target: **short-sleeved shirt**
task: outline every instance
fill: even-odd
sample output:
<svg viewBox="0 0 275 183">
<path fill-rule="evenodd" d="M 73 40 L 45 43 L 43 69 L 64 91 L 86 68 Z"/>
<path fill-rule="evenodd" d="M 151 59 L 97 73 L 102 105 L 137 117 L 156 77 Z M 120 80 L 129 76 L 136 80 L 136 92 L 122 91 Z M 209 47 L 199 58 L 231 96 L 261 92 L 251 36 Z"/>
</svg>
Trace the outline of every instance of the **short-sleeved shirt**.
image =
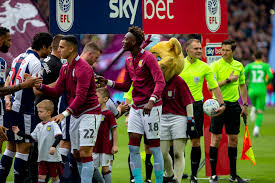
<svg viewBox="0 0 275 183">
<path fill-rule="evenodd" d="M 245 70 L 245 76 L 248 77 L 248 87 L 249 91 L 257 94 L 261 94 L 265 95 L 267 90 L 266 91 L 266 87 L 268 83 L 267 81 L 270 81 L 271 81 L 273 77 L 269 64 L 265 63 L 261 61 L 256 61 L 252 63 L 246 65 Z M 268 76 L 268 80 L 266 78 L 266 76 Z"/>
<path fill-rule="evenodd" d="M 60 70 L 62 66 L 62 64 L 61 60 L 57 57 L 53 55 L 49 55 L 49 56 L 41 61 L 42 64 L 44 69 L 43 70 L 43 84 L 47 84 L 46 85 L 50 84 L 54 82 L 58 79 Z M 55 108 L 54 115 L 58 114 L 57 113 L 57 111 L 58 99 L 54 97 L 49 96 L 44 94 L 45 95 L 37 96 L 35 100 L 35 104 L 37 104 L 41 101 L 47 99 L 53 101 Z"/>
<path fill-rule="evenodd" d="M 119 112 L 116 107 L 116 106 L 111 98 L 110 97 L 106 103 L 106 105 L 107 109 L 111 111 L 115 117 L 119 114 Z"/>
<path fill-rule="evenodd" d="M 116 124 L 115 118 L 112 112 L 106 109 L 102 111 L 102 118 L 100 126 L 98 132 L 96 143 L 94 149 L 94 153 L 100 153 L 111 154 L 111 152 L 113 145 L 113 138 L 112 129 L 116 127 L 117 127 L 117 122 Z"/>
<path fill-rule="evenodd" d="M 189 103 L 190 104 L 194 103 L 194 99 L 186 83 L 182 78 L 178 76 L 174 76 L 167 84 L 166 82 L 166 86 L 164 89 L 162 96 L 163 103 L 162 108 L 162 114 L 169 114 L 182 115 L 187 116 L 186 107 Z"/>
<path fill-rule="evenodd" d="M 238 75 L 238 80 L 234 82 L 232 82 L 221 87 L 220 87 L 223 98 L 224 101 L 231 102 L 236 102 L 239 98 L 239 88 L 238 88 L 240 84 L 245 84 L 245 81 L 244 68 L 241 62 L 238 61 L 233 59 L 231 63 L 226 62 L 224 59 L 219 59 L 221 60 L 216 61 L 211 64 L 211 68 L 212 68 L 214 74 L 217 81 L 218 82 L 225 80 L 229 77 L 232 72 L 233 72 L 234 75 Z"/>
<path fill-rule="evenodd" d="M 42 76 L 42 67 L 38 53 L 32 50 L 27 50 L 26 53 L 21 54 L 13 60 L 10 72 L 9 73 L 10 81 L 10 85 L 16 85 L 23 82 L 25 73 L 32 74 L 30 75 L 35 76 L 38 72 L 38 76 Z M 12 109 L 13 111 L 20 112 L 27 114 L 34 114 L 34 106 L 35 96 L 32 88 L 26 88 L 19 91 L 15 92 L 14 103 L 13 101 Z"/>
<path fill-rule="evenodd" d="M 193 96 L 195 101 L 199 101 L 203 99 L 203 95 L 202 90 L 204 79 L 206 80 L 208 84 L 210 89 L 212 89 L 218 87 L 218 84 L 214 78 L 213 72 L 208 64 L 198 59 L 196 59 L 194 63 L 191 64 L 187 57 L 185 59 L 185 63 L 183 71 L 179 74 L 180 77 L 184 79 L 184 80 L 187 84 Z"/>
<path fill-rule="evenodd" d="M 59 151 L 59 146 L 57 146 L 55 151 L 54 155 L 50 155 L 49 153 L 50 149 L 54 143 L 55 141 L 55 137 L 59 135 L 62 135 L 60 128 L 56 122 L 52 121 L 50 122 L 43 123 L 45 122 L 43 122 L 39 123 L 31 134 L 31 136 L 34 140 L 38 141 L 38 152 L 39 150 L 38 158 L 38 162 L 43 161 L 54 162 L 58 162 L 62 161 L 61 155 Z"/>
</svg>

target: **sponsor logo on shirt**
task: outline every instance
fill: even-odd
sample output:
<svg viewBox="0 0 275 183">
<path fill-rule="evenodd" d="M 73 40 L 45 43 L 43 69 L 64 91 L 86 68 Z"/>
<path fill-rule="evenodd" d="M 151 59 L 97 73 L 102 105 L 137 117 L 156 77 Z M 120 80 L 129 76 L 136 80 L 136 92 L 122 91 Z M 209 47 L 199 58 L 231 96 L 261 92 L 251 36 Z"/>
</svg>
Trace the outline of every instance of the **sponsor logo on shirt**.
<svg viewBox="0 0 275 183">
<path fill-rule="evenodd" d="M 199 82 L 199 77 L 194 77 L 194 82 L 197 83 Z"/>
<path fill-rule="evenodd" d="M 206 20 L 207 28 L 212 32 L 216 32 L 220 28 L 221 22 L 221 9 L 220 0 L 207 0 L 205 1 L 206 11 L 205 9 L 206 15 Z"/>
<path fill-rule="evenodd" d="M 64 32 L 68 32 L 71 28 L 73 24 L 74 20 L 74 0 L 56 0 L 56 20 L 59 28 Z"/>
</svg>

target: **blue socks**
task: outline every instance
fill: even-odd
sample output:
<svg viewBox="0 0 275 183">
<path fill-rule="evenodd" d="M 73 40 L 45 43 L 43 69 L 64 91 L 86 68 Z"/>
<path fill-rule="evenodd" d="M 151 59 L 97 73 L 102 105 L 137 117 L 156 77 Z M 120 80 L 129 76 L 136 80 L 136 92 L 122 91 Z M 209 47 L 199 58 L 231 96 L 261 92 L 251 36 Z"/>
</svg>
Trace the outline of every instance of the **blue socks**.
<svg viewBox="0 0 275 183">
<path fill-rule="evenodd" d="M 82 163 L 81 179 L 81 183 L 91 183 L 92 181 L 92 179 L 94 171 L 94 165 L 93 161 L 89 161 L 89 162 Z"/>
<path fill-rule="evenodd" d="M 142 163 L 140 153 L 140 148 L 139 146 L 135 146 L 129 145 L 130 157 L 130 165 L 134 179 L 135 179 L 135 183 L 142 183 Z"/>
<path fill-rule="evenodd" d="M 162 183 L 163 181 L 164 164 L 164 162 L 160 147 L 150 147 L 150 151 L 152 152 L 154 160 L 154 171 L 156 179 L 156 183 Z"/>
</svg>

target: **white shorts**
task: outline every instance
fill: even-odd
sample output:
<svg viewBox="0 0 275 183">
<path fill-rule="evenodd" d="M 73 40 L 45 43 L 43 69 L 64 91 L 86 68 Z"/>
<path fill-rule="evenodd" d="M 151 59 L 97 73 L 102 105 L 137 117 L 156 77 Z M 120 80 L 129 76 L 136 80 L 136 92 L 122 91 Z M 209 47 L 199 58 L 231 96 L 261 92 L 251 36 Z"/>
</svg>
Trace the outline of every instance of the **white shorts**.
<svg viewBox="0 0 275 183">
<path fill-rule="evenodd" d="M 98 167 L 109 166 L 111 161 L 113 160 L 113 156 L 112 154 L 98 153 L 93 153 L 93 158 L 94 166 L 98 168 Z"/>
<path fill-rule="evenodd" d="M 78 151 L 80 146 L 94 146 L 96 141 L 98 131 L 101 121 L 101 115 L 99 114 L 84 114 L 77 118 L 73 117 L 75 116 L 71 116 L 70 127 L 70 133 L 71 145 L 72 149 L 77 149 Z"/>
<path fill-rule="evenodd" d="M 188 138 L 186 134 L 187 126 L 187 118 L 186 116 L 170 114 L 166 114 L 161 116 L 160 129 L 160 140 L 172 140 L 184 138 Z"/>
<path fill-rule="evenodd" d="M 131 107 L 129 115 L 128 126 L 128 132 L 131 132 L 143 135 L 145 132 L 147 139 L 158 139 L 160 138 L 159 133 L 160 118 L 162 113 L 162 106 L 160 105 L 161 106 L 156 106 L 152 108 L 150 115 L 144 115 L 143 117 L 143 109 L 135 109 L 132 107 Z"/>
</svg>

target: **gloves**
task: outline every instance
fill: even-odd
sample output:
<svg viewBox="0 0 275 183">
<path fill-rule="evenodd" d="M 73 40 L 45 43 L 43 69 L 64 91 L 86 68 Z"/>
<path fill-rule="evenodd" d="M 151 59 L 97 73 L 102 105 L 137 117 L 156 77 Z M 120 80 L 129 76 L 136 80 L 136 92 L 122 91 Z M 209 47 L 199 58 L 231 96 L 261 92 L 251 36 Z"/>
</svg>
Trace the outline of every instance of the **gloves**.
<svg viewBox="0 0 275 183">
<path fill-rule="evenodd" d="M 188 120 L 187 125 L 187 129 L 186 133 L 188 137 L 189 135 L 190 139 L 196 138 L 198 137 L 198 133 L 196 128 L 195 126 L 195 122 L 194 117 L 187 117 Z"/>
<path fill-rule="evenodd" d="M 2 126 L 0 126 L 0 152 L 1 154 L 2 146 L 3 142 L 8 140 L 8 139 L 4 131 L 6 128 Z"/>
</svg>

